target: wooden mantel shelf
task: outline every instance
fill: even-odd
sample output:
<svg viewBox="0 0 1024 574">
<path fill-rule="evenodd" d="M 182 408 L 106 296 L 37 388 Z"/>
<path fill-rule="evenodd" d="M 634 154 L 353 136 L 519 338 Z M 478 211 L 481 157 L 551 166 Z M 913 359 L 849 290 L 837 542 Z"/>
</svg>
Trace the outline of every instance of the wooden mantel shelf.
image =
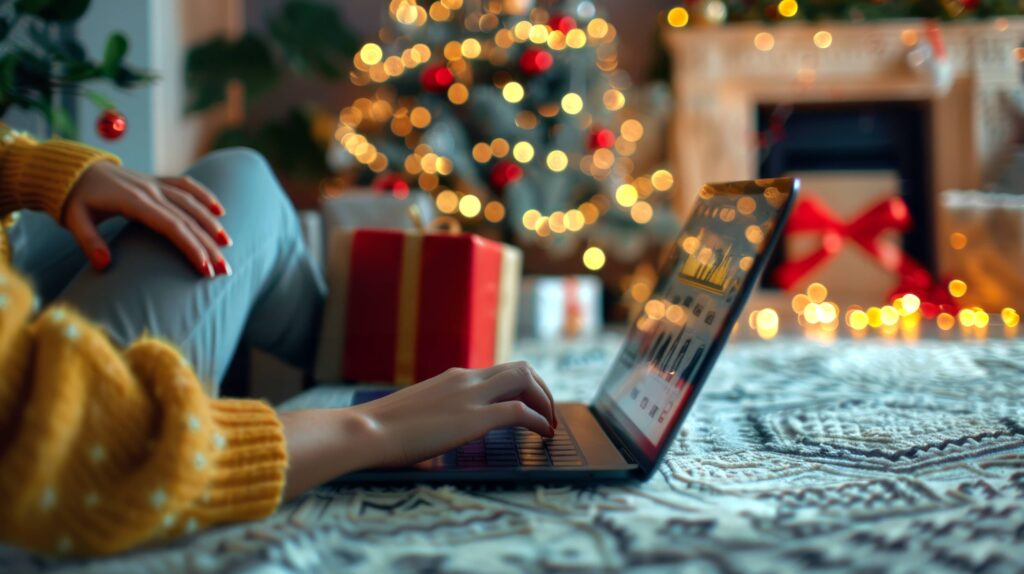
<svg viewBox="0 0 1024 574">
<path fill-rule="evenodd" d="M 697 190 L 703 182 L 757 178 L 756 109 L 760 103 L 821 103 L 851 101 L 921 101 L 931 104 L 932 193 L 951 188 L 977 188 L 992 178 L 1014 137 L 1013 109 L 1009 97 L 1022 90 L 1022 66 L 1013 50 L 1024 43 L 1024 17 L 985 20 L 944 23 L 939 25 L 952 70 L 953 84 L 939 87 L 931 76 L 907 64 L 910 40 L 926 41 L 924 20 L 893 20 L 877 22 L 797 22 L 768 25 L 754 23 L 666 30 L 664 38 L 671 57 L 675 103 L 673 154 L 679 188 L 677 210 L 687 213 Z M 756 35 L 771 33 L 772 49 L 763 52 L 754 45 Z M 831 34 L 831 43 L 826 49 L 815 46 L 814 35 L 821 30 Z"/>
</svg>

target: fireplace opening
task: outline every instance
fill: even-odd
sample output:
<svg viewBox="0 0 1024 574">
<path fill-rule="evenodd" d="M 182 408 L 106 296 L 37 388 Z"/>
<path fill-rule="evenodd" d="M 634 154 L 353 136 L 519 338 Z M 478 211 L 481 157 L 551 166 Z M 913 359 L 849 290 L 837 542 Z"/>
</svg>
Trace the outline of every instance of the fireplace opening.
<svg viewBox="0 0 1024 574">
<path fill-rule="evenodd" d="M 909 209 L 913 225 L 903 236 L 903 248 L 933 273 L 935 268 L 932 221 L 930 147 L 929 104 L 925 102 L 852 102 L 837 104 L 761 105 L 757 111 L 761 148 L 759 177 L 771 177 L 802 172 L 847 174 L 888 172 L 893 174 L 894 193 L 902 196 Z M 785 246 L 781 243 L 764 276 L 765 286 L 772 286 L 771 274 L 784 256 Z M 861 193 L 854 176 L 849 184 L 839 193 Z M 804 192 L 815 192 L 805 186 Z"/>
</svg>

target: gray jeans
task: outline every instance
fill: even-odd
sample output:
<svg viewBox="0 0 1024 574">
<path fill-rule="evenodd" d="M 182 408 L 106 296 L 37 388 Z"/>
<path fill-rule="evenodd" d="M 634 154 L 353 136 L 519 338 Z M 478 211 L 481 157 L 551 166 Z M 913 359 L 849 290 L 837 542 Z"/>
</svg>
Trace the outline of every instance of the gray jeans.
<svg viewBox="0 0 1024 574">
<path fill-rule="evenodd" d="M 226 208 L 222 222 L 235 244 L 223 250 L 234 271 L 231 277 L 202 278 L 171 243 L 140 224 L 117 219 L 105 222 L 100 229 L 112 249 L 112 265 L 103 272 L 94 272 L 68 232 L 43 213 L 25 212 L 10 232 L 14 266 L 33 281 L 43 304 L 64 301 L 104 327 L 114 341 L 124 346 L 145 333 L 173 342 L 192 363 L 204 383 L 215 394 L 238 345 L 242 342 L 267 351 L 296 366 L 308 369 L 312 364 L 326 289 L 322 274 L 307 252 L 295 210 L 261 155 L 248 149 L 230 149 L 213 152 L 194 165 L 187 173 L 208 187 Z"/>
</svg>

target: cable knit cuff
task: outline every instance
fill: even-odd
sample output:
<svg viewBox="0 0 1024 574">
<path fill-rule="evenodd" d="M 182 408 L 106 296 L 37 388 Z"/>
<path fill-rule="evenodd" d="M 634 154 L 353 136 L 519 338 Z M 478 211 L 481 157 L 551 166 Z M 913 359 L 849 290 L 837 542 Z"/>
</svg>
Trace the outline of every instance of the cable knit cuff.
<svg viewBox="0 0 1024 574">
<path fill-rule="evenodd" d="M 32 209 L 46 212 L 59 222 L 66 197 L 81 175 L 96 162 L 105 160 L 120 164 L 120 159 L 113 154 L 71 141 L 55 139 L 36 145 L 28 145 L 24 143 L 14 143 L 6 148 L 3 160 L 3 181 L 9 186 L 5 193 L 0 193 L 0 215 L 20 209 Z"/>
<path fill-rule="evenodd" d="M 271 406 L 261 401 L 221 399 L 210 402 L 210 412 L 216 431 L 213 437 L 213 467 L 215 471 L 206 491 L 193 512 L 202 525 L 257 519 L 271 514 L 281 501 L 287 465 L 287 455 L 283 426 Z"/>
</svg>

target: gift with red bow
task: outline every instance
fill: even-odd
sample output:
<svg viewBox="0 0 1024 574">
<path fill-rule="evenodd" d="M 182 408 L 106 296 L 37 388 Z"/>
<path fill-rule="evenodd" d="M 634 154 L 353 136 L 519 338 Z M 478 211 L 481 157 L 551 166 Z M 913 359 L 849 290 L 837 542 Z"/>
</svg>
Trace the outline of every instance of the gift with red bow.
<svg viewBox="0 0 1024 574">
<path fill-rule="evenodd" d="M 796 205 L 783 234 L 786 244 L 787 259 L 777 266 L 772 279 L 786 290 L 801 289 L 811 282 L 824 283 L 831 293 L 845 295 L 849 303 L 880 304 L 911 292 L 921 298 L 924 315 L 935 315 L 941 306 L 953 303 L 943 285 L 936 282 L 925 267 L 905 252 L 897 240 L 912 224 L 909 209 L 901 197 L 893 195 L 874 202 L 849 219 L 840 218 L 819 196 L 807 192 Z"/>
</svg>

